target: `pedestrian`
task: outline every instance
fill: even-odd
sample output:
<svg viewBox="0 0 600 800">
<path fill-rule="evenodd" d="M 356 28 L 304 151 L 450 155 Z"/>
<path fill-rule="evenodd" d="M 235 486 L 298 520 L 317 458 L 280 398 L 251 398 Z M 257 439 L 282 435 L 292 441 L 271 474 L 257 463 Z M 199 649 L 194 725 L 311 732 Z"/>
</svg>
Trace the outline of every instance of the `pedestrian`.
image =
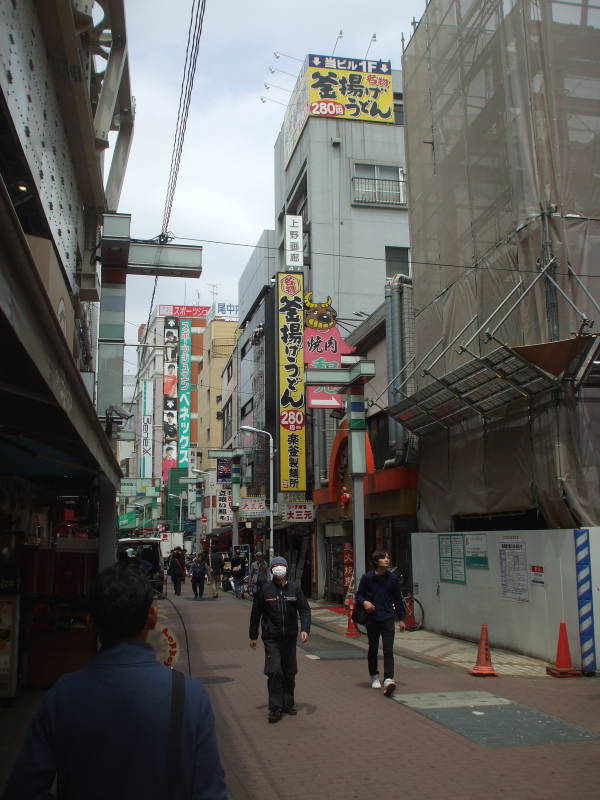
<svg viewBox="0 0 600 800">
<path fill-rule="evenodd" d="M 244 558 L 241 556 L 239 547 L 234 547 L 234 554 L 231 560 L 231 571 L 234 584 L 234 593 L 236 598 L 243 597 L 244 579 L 246 572 L 246 566 Z"/>
<path fill-rule="evenodd" d="M 213 599 L 217 599 L 222 578 L 223 568 L 223 557 L 222 553 L 216 552 L 211 552 L 210 557 L 210 568 Z"/>
<path fill-rule="evenodd" d="M 167 572 L 171 577 L 175 595 L 180 595 L 182 584 L 185 580 L 186 572 L 185 555 L 181 547 L 177 546 L 174 550 L 169 561 Z"/>
<path fill-rule="evenodd" d="M 269 572 L 267 563 L 262 552 L 258 551 L 255 554 L 255 559 L 250 566 L 249 579 L 249 584 L 251 588 L 252 595 L 254 596 L 258 591 L 269 579 Z"/>
<path fill-rule="evenodd" d="M 250 647 L 256 649 L 260 623 L 265 653 L 265 664 L 264 671 L 268 680 L 269 709 L 268 722 L 277 723 L 284 712 L 292 716 L 298 714 L 294 704 L 295 678 L 297 671 L 296 644 L 298 632 L 298 617 L 300 620 L 301 642 L 306 643 L 309 637 L 311 618 L 310 607 L 298 583 L 287 580 L 287 561 L 281 557 L 276 557 L 271 562 L 272 579 L 263 585 L 254 596 L 249 627 Z"/>
<path fill-rule="evenodd" d="M 20 800 L 57 797 L 78 800 L 127 800 L 137 797 L 147 800 L 163 800 L 168 797 L 201 798 L 205 800 L 226 800 L 228 793 L 218 751 L 213 713 L 207 693 L 197 680 L 174 671 L 159 663 L 152 647 L 146 643 L 148 632 L 156 626 L 157 618 L 150 581 L 138 568 L 121 562 L 105 569 L 96 577 L 90 596 L 90 611 L 102 646 L 88 667 L 62 676 L 46 694 L 33 718 L 24 745 L 2 794 L 2 800 Z M 56 779 L 56 795 L 51 789 Z"/>
<path fill-rule="evenodd" d="M 406 629 L 404 621 L 405 609 L 399 578 L 388 570 L 391 562 L 388 552 L 377 549 L 372 555 L 373 568 L 361 577 L 356 597 L 356 603 L 362 605 L 367 615 L 366 625 L 369 645 L 368 652 L 368 665 L 372 689 L 382 689 L 378 668 L 378 653 L 380 636 L 383 644 L 384 668 L 383 690 L 386 696 L 392 696 L 396 687 L 394 680 L 394 658 L 393 649 L 395 632 L 394 621 L 397 617 L 400 633 Z"/>
<path fill-rule="evenodd" d="M 209 572 L 208 566 L 203 553 L 198 553 L 191 565 L 190 569 L 192 589 L 194 594 L 194 598 L 202 600 L 204 592 L 205 583 Z"/>
</svg>

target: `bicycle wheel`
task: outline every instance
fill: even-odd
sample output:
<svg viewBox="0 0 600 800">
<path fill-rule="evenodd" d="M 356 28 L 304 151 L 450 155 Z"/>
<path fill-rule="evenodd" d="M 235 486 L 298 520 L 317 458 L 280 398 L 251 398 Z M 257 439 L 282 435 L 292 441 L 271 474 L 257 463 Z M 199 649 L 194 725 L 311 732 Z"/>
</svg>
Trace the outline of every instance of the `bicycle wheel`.
<svg viewBox="0 0 600 800">
<path fill-rule="evenodd" d="M 412 624 L 407 625 L 407 629 L 411 631 L 419 630 L 423 627 L 424 621 L 424 610 L 422 605 L 419 600 L 412 595 L 405 596 L 405 601 L 407 616 L 412 617 Z"/>
</svg>

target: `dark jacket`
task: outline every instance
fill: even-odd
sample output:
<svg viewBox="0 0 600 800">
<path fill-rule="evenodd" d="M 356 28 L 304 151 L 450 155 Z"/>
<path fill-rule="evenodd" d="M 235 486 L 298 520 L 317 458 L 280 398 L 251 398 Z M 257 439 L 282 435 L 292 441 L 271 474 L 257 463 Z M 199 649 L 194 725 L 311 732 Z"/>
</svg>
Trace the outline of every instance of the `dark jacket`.
<svg viewBox="0 0 600 800">
<path fill-rule="evenodd" d="M 178 576 L 185 577 L 186 572 L 185 561 L 185 557 L 183 553 L 181 555 L 173 554 L 170 559 L 168 567 L 168 574 L 172 576 Z"/>
<path fill-rule="evenodd" d="M 366 599 L 375 605 L 375 610 L 372 614 L 373 620 L 383 622 L 396 616 L 399 620 L 403 620 L 405 615 L 405 608 L 398 577 L 393 573 L 387 572 L 383 575 L 377 575 L 375 570 L 369 570 L 361 579 L 356 596 L 356 603 L 362 605 Z"/>
<path fill-rule="evenodd" d="M 245 561 L 242 557 L 238 556 L 234 556 L 231 560 L 231 572 L 233 578 L 237 578 L 241 580 L 245 577 L 246 573 L 246 566 Z M 239 565 L 240 569 L 236 569 Z"/>
<path fill-rule="evenodd" d="M 281 586 L 273 581 L 269 581 L 263 585 L 254 597 L 250 620 L 249 633 L 250 639 L 254 641 L 258 638 L 259 624 L 262 620 L 262 639 L 274 639 L 286 637 L 296 637 L 298 633 L 298 618 L 300 618 L 300 627 L 303 632 L 310 633 L 311 615 L 310 607 L 302 591 L 297 583 L 290 581 Z"/>
<path fill-rule="evenodd" d="M 169 796 L 167 782 L 167 741 L 170 722 L 171 690 L 171 670 L 158 662 L 151 646 L 143 642 L 128 641 L 100 651 L 87 668 L 62 676 L 44 697 L 34 717 L 24 746 L 2 795 L 3 800 L 50 800 L 54 777 L 57 772 L 57 799 L 62 800 L 127 800 L 134 798 L 162 800 Z M 225 800 L 228 796 L 216 742 L 213 713 L 206 691 L 197 680 L 186 676 L 181 766 L 181 796 L 195 800 Z"/>
<path fill-rule="evenodd" d="M 218 577 L 222 574 L 223 568 L 223 557 L 221 553 L 212 553 L 211 558 L 211 568 L 213 576 Z"/>
<path fill-rule="evenodd" d="M 194 560 L 191 565 L 190 571 L 192 579 L 197 581 L 200 580 L 205 580 L 206 578 L 208 568 L 205 561 Z"/>
</svg>

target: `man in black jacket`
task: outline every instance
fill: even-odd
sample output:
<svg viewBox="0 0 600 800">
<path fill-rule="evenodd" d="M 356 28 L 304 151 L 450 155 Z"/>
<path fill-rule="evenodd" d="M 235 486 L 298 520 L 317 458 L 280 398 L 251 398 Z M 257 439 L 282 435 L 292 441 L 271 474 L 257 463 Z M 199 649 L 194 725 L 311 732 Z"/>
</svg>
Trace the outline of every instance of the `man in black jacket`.
<svg viewBox="0 0 600 800">
<path fill-rule="evenodd" d="M 295 676 L 297 672 L 296 643 L 298 631 L 298 618 L 300 618 L 301 636 L 302 644 L 309 640 L 311 613 L 308 603 L 299 585 L 295 582 L 287 580 L 287 561 L 281 557 L 275 557 L 271 563 L 272 579 L 263 585 L 254 597 L 250 620 L 249 633 L 251 648 L 256 648 L 260 622 L 262 629 L 262 637 L 265 650 L 265 665 L 264 672 L 268 677 L 269 711 L 268 721 L 273 724 L 280 720 L 283 712 L 293 716 L 297 714 L 294 704 Z"/>
</svg>

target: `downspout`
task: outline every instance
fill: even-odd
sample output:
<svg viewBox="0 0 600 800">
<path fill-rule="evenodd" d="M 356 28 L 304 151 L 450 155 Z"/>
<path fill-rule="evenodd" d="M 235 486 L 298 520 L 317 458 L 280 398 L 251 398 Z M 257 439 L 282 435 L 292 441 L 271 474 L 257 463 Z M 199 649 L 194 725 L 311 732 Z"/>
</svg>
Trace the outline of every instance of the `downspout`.
<svg viewBox="0 0 600 800">
<path fill-rule="evenodd" d="M 401 378 L 395 379 L 403 369 L 406 363 L 405 352 L 406 345 L 404 333 L 404 323 L 402 303 L 405 283 L 410 283 L 410 279 L 400 275 L 395 275 L 385 287 L 386 317 L 386 341 L 388 377 L 393 380 L 388 389 L 388 407 L 397 404 L 398 398 L 395 389 L 397 384 L 401 383 Z M 388 422 L 389 428 L 389 441 L 390 447 L 395 453 L 394 457 L 384 462 L 384 468 L 389 468 L 406 464 L 408 455 L 408 431 L 401 425 L 390 417 Z"/>
</svg>

